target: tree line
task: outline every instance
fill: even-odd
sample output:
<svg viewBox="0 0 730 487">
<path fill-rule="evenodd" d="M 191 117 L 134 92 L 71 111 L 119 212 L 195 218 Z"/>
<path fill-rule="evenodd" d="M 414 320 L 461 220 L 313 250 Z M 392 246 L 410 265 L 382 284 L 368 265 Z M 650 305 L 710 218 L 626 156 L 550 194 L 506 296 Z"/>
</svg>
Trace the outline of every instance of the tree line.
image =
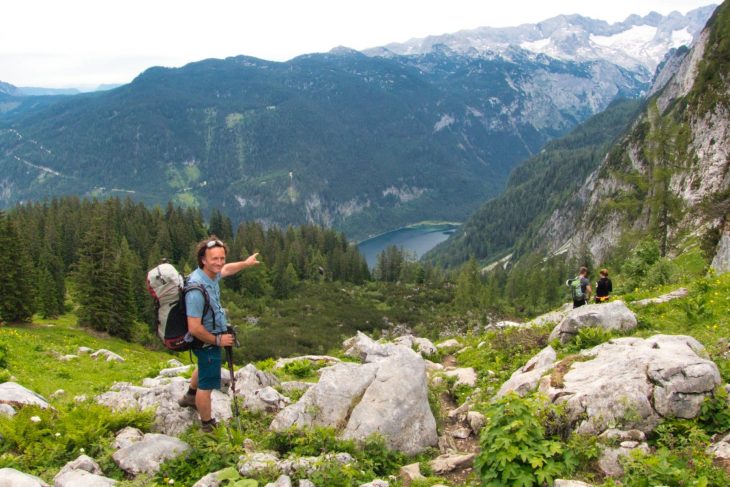
<svg viewBox="0 0 730 487">
<path fill-rule="evenodd" d="M 200 210 L 173 206 L 148 208 L 129 199 L 112 198 L 103 200 L 63 197 L 46 201 L 21 205 L 0 214 L 0 268 L 3 272 L 0 288 L 0 321 L 29 321 L 35 312 L 44 317 L 55 317 L 67 311 L 67 294 L 71 295 L 80 324 L 130 340 L 144 333 L 145 323 L 154 322 L 152 301 L 145 287 L 146 272 L 165 258 L 186 275 L 198 265 L 193 254 L 196 243 L 214 233 L 229 245 L 228 261 L 238 260 L 258 251 L 263 263 L 250 272 L 244 272 L 226 281 L 226 287 L 255 296 L 286 297 L 298 281 L 324 279 L 357 283 L 370 279 L 368 266 L 356 246 L 350 244 L 343 234 L 314 225 L 282 228 L 268 228 L 257 222 L 242 222 L 235 230 L 229 218 L 214 209 L 207 224 Z"/>
</svg>

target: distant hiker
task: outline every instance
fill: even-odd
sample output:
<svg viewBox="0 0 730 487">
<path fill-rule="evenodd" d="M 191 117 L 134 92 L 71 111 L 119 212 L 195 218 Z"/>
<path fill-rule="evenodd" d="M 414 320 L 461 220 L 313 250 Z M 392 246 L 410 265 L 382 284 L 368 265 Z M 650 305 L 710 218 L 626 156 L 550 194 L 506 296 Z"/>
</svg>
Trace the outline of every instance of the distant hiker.
<svg viewBox="0 0 730 487">
<path fill-rule="evenodd" d="M 214 236 L 200 242 L 196 247 L 198 268 L 189 275 L 188 283 L 204 285 L 210 300 L 210 310 L 203 316 L 205 300 L 201 292 L 192 291 L 186 294 L 185 299 L 188 327 L 191 334 L 204 343 L 203 348 L 192 348 L 197 358 L 198 365 L 193 374 L 188 391 L 178 402 L 181 406 L 196 407 L 201 419 L 203 432 L 211 432 L 216 425 L 216 420 L 212 417 L 211 402 L 212 390 L 221 388 L 221 350 L 234 344 L 234 335 L 227 333 L 227 323 L 224 309 L 221 304 L 219 282 L 221 278 L 231 276 L 244 269 L 259 264 L 256 253 L 241 261 L 225 264 L 228 247 Z"/>
<path fill-rule="evenodd" d="M 588 277 L 588 269 L 585 267 L 581 267 L 579 271 L 579 275 L 572 279 L 566 280 L 566 285 L 570 287 L 573 300 L 573 307 L 576 308 L 586 304 L 590 299 L 592 291 Z"/>
<path fill-rule="evenodd" d="M 600 279 L 596 283 L 596 291 L 595 302 L 600 303 L 608 301 L 609 295 L 612 291 L 612 283 L 608 276 L 608 270 L 604 268 L 599 271 Z"/>
</svg>

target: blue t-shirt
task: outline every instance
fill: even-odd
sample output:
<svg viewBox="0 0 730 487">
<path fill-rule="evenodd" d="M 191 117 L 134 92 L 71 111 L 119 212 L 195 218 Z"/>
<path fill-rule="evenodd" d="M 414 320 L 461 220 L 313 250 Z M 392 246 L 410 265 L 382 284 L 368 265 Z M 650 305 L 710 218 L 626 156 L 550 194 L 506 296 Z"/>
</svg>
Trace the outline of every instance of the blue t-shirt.
<svg viewBox="0 0 730 487">
<path fill-rule="evenodd" d="M 202 322 L 206 330 L 214 334 L 219 334 L 225 331 L 227 323 L 225 312 L 221 304 L 219 282 L 221 278 L 220 274 L 216 275 L 215 279 L 211 279 L 202 269 L 198 268 L 189 275 L 188 280 L 188 284 L 202 284 L 208 293 L 211 309 L 203 316 L 205 301 L 201 292 L 194 290 L 187 293 L 185 298 L 187 315 L 191 317 L 202 318 Z M 215 330 L 213 327 L 213 313 L 215 313 Z"/>
</svg>

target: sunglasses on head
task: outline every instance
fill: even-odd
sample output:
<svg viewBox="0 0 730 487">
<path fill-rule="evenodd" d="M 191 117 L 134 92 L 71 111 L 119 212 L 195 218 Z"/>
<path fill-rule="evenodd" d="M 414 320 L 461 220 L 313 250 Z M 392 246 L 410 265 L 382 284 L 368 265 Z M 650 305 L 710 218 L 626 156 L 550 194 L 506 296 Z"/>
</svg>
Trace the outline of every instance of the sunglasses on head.
<svg viewBox="0 0 730 487">
<path fill-rule="evenodd" d="M 224 247 L 224 244 L 219 240 L 215 240 L 215 239 L 207 242 L 205 246 L 207 248 L 212 248 L 216 246 Z"/>
</svg>

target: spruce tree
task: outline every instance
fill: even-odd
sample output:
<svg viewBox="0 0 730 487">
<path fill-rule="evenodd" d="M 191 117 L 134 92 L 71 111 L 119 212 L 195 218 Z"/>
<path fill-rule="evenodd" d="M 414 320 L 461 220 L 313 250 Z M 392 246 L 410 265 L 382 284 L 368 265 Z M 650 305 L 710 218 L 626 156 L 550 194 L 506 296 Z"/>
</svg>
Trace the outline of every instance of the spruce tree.
<svg viewBox="0 0 730 487">
<path fill-rule="evenodd" d="M 0 280 L 0 320 L 12 322 L 29 321 L 35 311 L 34 270 L 26 247 L 20 238 L 15 223 L 0 210 L 0 268 L 3 274 Z"/>
</svg>

